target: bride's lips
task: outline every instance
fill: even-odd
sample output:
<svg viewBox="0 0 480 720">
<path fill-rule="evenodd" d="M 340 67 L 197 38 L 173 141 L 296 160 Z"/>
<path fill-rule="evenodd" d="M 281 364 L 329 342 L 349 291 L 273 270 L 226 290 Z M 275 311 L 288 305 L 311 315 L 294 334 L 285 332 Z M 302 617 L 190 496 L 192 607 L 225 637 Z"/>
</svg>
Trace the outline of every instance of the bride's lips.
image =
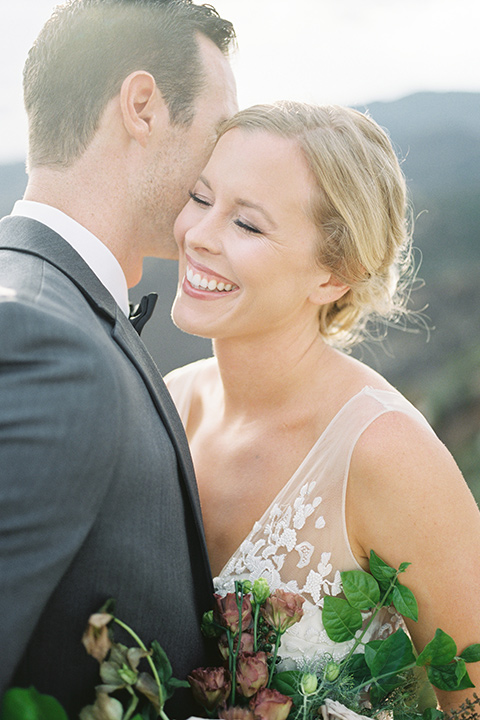
<svg viewBox="0 0 480 720">
<path fill-rule="evenodd" d="M 218 299 L 238 290 L 238 286 L 227 278 L 216 273 L 199 263 L 195 262 L 187 255 L 186 258 L 186 269 L 182 284 L 182 288 L 185 293 L 193 297 L 205 299 Z"/>
</svg>

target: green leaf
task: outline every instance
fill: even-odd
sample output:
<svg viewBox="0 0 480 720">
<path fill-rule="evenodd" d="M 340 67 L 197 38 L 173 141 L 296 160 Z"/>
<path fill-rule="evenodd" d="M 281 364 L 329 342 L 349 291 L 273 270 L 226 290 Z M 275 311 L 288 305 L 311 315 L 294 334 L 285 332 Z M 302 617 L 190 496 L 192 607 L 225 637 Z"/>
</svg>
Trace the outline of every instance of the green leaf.
<svg viewBox="0 0 480 720">
<path fill-rule="evenodd" d="M 381 588 L 385 592 L 393 579 L 397 576 L 397 571 L 388 565 L 371 549 L 369 562 L 370 572 L 379 583 Z"/>
<path fill-rule="evenodd" d="M 445 716 L 443 712 L 434 708 L 426 708 L 423 713 L 422 716 L 422 720 L 442 720 Z"/>
<path fill-rule="evenodd" d="M 365 647 L 365 660 L 372 673 L 373 678 L 383 675 L 390 675 L 394 676 L 405 668 L 415 663 L 415 658 L 411 641 L 407 634 L 401 628 L 384 640 L 367 643 Z"/>
<path fill-rule="evenodd" d="M 461 659 L 456 662 L 440 666 L 427 666 L 427 672 L 428 678 L 432 684 L 439 689 L 448 691 L 465 689 L 476 686 L 471 681 L 466 670 L 465 662 Z"/>
<path fill-rule="evenodd" d="M 372 674 L 372 686 L 370 692 L 372 703 L 378 703 L 390 692 L 404 682 L 404 677 L 400 673 L 413 665 L 415 661 L 411 640 L 401 628 L 385 640 L 370 641 L 365 647 L 365 657 Z"/>
<path fill-rule="evenodd" d="M 366 662 L 364 653 L 357 653 L 359 654 L 354 654 L 346 661 L 342 665 L 342 674 L 352 677 L 356 683 L 360 685 L 371 678 L 371 672 Z"/>
<path fill-rule="evenodd" d="M 172 677 L 168 682 L 169 687 L 176 689 L 179 688 L 191 688 L 190 684 L 186 680 L 182 680 Z"/>
<path fill-rule="evenodd" d="M 172 676 L 172 668 L 169 660 L 165 652 L 158 641 L 154 640 L 151 645 L 152 651 L 152 660 L 158 673 L 160 680 L 163 684 L 167 684 Z"/>
<path fill-rule="evenodd" d="M 285 671 L 274 674 L 272 682 L 272 687 L 273 687 L 283 694 L 291 697 L 296 694 L 298 694 L 298 690 L 300 685 L 301 676 L 304 675 L 302 671 L 291 670 L 293 671 Z"/>
<path fill-rule="evenodd" d="M 408 562 L 402 562 L 399 567 L 398 572 L 401 573 L 405 572 L 407 568 L 412 564 Z"/>
<path fill-rule="evenodd" d="M 0 716 L 1 720 L 68 720 L 67 714 L 58 701 L 51 696 L 40 694 L 35 688 L 31 687 L 27 689 L 23 688 L 11 688 L 4 694 L 0 711 Z"/>
<path fill-rule="evenodd" d="M 299 707 L 303 701 L 303 698 L 299 691 L 301 679 L 303 672 L 299 671 L 285 671 L 274 674 L 271 686 L 273 689 L 277 690 L 284 695 L 291 698 L 295 707 Z"/>
<path fill-rule="evenodd" d="M 413 592 L 405 586 L 397 582 L 393 589 L 393 596 L 392 594 L 393 603 L 397 611 L 403 616 L 416 621 L 418 620 L 418 606 Z"/>
<path fill-rule="evenodd" d="M 342 587 L 346 598 L 351 606 L 360 610 L 366 610 L 372 608 L 377 604 L 380 598 L 380 588 L 377 582 L 373 576 L 361 570 L 353 570 L 341 572 Z"/>
<path fill-rule="evenodd" d="M 480 661 L 480 644 L 472 644 L 466 648 L 461 654 L 460 657 L 467 663 L 475 662 Z"/>
<path fill-rule="evenodd" d="M 437 629 L 434 637 L 425 647 L 422 652 L 418 655 L 416 664 L 420 666 L 429 665 L 446 665 L 452 661 L 456 655 L 457 651 L 456 645 L 453 639 L 441 629 Z"/>
<path fill-rule="evenodd" d="M 362 627 L 362 617 L 361 613 L 358 609 L 351 607 L 345 599 L 336 597 L 326 596 L 324 599 L 324 606 L 322 612 L 322 616 L 323 624 L 329 638 L 336 642 L 341 642 L 353 639 L 357 630 Z"/>
</svg>

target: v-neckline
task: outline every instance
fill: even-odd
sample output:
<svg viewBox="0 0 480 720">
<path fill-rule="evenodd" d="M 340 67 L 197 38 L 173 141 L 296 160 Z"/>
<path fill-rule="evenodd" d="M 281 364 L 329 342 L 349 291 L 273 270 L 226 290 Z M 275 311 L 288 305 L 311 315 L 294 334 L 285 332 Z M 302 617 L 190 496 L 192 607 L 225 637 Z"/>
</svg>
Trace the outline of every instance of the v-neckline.
<svg viewBox="0 0 480 720">
<path fill-rule="evenodd" d="M 295 483 L 299 474 L 307 463 L 318 447 L 325 439 L 331 429 L 355 400 L 371 389 L 371 386 L 364 386 L 362 389 L 350 397 L 335 414 L 331 419 L 298 466 L 289 479 L 283 486 L 269 505 L 260 518 L 255 521 L 251 529 L 228 559 L 216 577 L 221 577 L 225 570 L 230 564 L 232 560 L 237 554 L 243 545 L 256 529 L 257 525 L 262 525 L 264 519 L 270 515 L 273 507 L 278 503 L 278 499 L 283 493 L 288 491 Z"/>
</svg>

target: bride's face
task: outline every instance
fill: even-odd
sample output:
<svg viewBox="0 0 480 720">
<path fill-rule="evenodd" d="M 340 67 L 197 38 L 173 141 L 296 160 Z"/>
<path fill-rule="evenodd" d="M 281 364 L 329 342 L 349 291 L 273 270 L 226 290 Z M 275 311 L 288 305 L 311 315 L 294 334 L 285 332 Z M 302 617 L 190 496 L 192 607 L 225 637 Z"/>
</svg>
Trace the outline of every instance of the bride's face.
<svg viewBox="0 0 480 720">
<path fill-rule="evenodd" d="M 185 331 L 202 336 L 216 338 L 248 336 L 307 326 L 318 332 L 319 289 L 329 280 L 331 274 L 314 260 L 318 231 L 306 213 L 314 186 L 313 177 L 296 142 L 262 131 L 248 132 L 234 128 L 221 137 L 206 168 L 191 191 L 191 198 L 177 219 L 174 232 L 179 248 L 179 288 L 172 312 L 175 323 Z"/>
</svg>

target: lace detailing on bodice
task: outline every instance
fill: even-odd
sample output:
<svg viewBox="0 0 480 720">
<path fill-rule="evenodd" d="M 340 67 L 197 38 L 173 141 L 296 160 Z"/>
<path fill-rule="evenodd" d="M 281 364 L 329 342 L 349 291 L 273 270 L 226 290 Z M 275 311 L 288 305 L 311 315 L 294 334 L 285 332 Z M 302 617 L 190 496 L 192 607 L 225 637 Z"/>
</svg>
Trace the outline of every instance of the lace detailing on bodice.
<svg viewBox="0 0 480 720">
<path fill-rule="evenodd" d="M 321 611 L 325 595 L 339 595 L 342 591 L 340 572 L 360 568 L 353 555 L 349 542 L 345 519 L 345 500 L 351 456 L 358 438 L 373 421 L 385 412 L 398 411 L 414 417 L 423 424 L 428 425 L 422 415 L 400 393 L 366 387 L 348 401 L 332 420 L 296 471 L 230 559 L 214 582 L 219 593 L 232 592 L 235 579 L 267 578 L 272 590 L 282 588 L 302 594 L 305 598 L 303 619 L 284 634 L 280 651 L 282 658 L 297 662 L 328 652 L 338 659 L 348 652 L 351 642 L 340 645 L 331 642 L 322 626 Z M 184 424 L 188 419 L 189 403 L 195 378 L 205 363 L 216 362 L 212 359 L 198 362 L 174 372 L 169 378 L 169 386 Z M 403 621 L 394 611 L 385 609 L 377 615 L 368 632 L 368 640 L 391 634 Z M 367 624 L 370 615 L 365 614 L 364 619 Z"/>
</svg>

